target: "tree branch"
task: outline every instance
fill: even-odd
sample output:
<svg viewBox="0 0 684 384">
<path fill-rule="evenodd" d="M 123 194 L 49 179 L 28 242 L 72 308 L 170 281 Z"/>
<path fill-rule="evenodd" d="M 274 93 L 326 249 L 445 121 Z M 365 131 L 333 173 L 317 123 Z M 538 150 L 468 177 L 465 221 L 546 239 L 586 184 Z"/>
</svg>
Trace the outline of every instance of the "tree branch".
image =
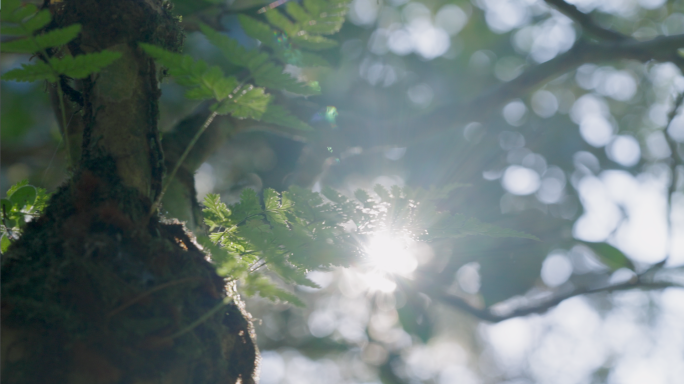
<svg viewBox="0 0 684 384">
<path fill-rule="evenodd" d="M 549 4 L 581 26 L 582 30 L 588 34 L 600 40 L 616 42 L 623 41 L 631 38 L 620 33 L 601 27 L 594 22 L 589 15 L 582 12 L 576 7 L 562 0 L 544 0 Z"/>
<path fill-rule="evenodd" d="M 678 59 L 677 49 L 684 46 L 684 35 L 676 35 L 657 38 L 646 42 L 640 42 L 632 40 L 621 43 L 602 43 L 596 44 L 579 41 L 571 50 L 548 61 L 529 69 L 512 81 L 502 84 L 478 97 L 460 108 L 469 115 L 484 115 L 490 112 L 494 105 L 499 106 L 505 102 L 519 95 L 527 93 L 542 84 L 575 68 L 584 63 L 597 62 L 604 62 L 622 59 L 632 59 L 646 62 L 651 60 L 662 61 L 673 61 Z M 440 113 L 447 112 L 445 107 Z"/>
<path fill-rule="evenodd" d="M 469 101 L 448 103 L 427 114 L 406 118 L 366 118 L 345 113 L 340 114 L 338 123 L 347 140 L 353 137 L 351 145 L 361 145 L 365 147 L 387 144 L 405 146 L 420 141 L 426 141 L 449 130 L 462 126 L 472 121 L 484 122 L 494 116 L 499 115 L 500 108 L 512 99 L 522 97 L 546 83 L 586 63 L 605 63 L 627 59 L 639 61 L 643 63 L 653 61 L 674 63 L 684 70 L 684 60 L 676 51 L 684 46 L 684 34 L 658 37 L 648 41 L 638 41 L 630 39 L 619 42 L 594 43 L 581 39 L 568 51 L 546 62 L 538 64 L 525 70 L 521 75 L 511 81 L 494 86 Z"/>
<path fill-rule="evenodd" d="M 684 35 L 675 35 L 671 36 L 663 36 L 647 41 L 628 40 L 617 43 L 592 43 L 585 41 L 580 41 L 570 50 L 548 61 L 528 69 L 515 79 L 492 88 L 469 102 L 442 106 L 429 115 L 411 119 L 403 124 L 395 121 L 384 125 L 389 133 L 383 137 L 394 137 L 396 141 L 410 142 L 419 138 L 425 139 L 426 135 L 432 136 L 454 127 L 455 123 L 464 124 L 470 121 L 478 121 L 497 113 L 500 107 L 510 100 L 528 93 L 545 83 L 586 63 L 597 63 L 628 59 L 646 62 L 653 60 L 663 62 L 671 61 L 684 69 L 684 58 L 678 55 L 677 50 L 684 46 Z M 376 132 L 373 136 L 379 136 Z"/>
<path fill-rule="evenodd" d="M 651 272 L 647 271 L 648 273 L 644 273 L 629 281 L 622 283 L 598 287 L 577 289 L 565 294 L 558 295 L 535 305 L 518 308 L 508 313 L 502 314 L 498 314 L 492 311 L 491 307 L 482 309 L 473 306 L 464 299 L 444 292 L 429 283 L 423 282 L 415 288 L 427 294 L 434 299 L 439 301 L 447 305 L 466 312 L 479 319 L 486 321 L 495 323 L 517 317 L 526 316 L 532 314 L 541 314 L 556 306 L 567 299 L 578 296 L 602 292 L 608 292 L 630 290 L 634 289 L 651 290 L 662 289 L 672 287 L 677 287 L 682 288 L 682 285 L 671 282 L 666 282 L 644 281 L 643 276 Z M 402 281 L 402 284 L 408 284 L 408 281 Z"/>
<path fill-rule="evenodd" d="M 670 248 L 672 247 L 674 236 L 674 232 L 672 218 L 672 199 L 677 187 L 678 181 L 678 168 L 682 163 L 682 159 L 678 152 L 678 143 L 668 134 L 667 130 L 676 116 L 679 109 L 684 101 L 684 92 L 682 92 L 676 98 L 672 109 L 668 117 L 668 122 L 665 128 L 664 136 L 671 152 L 670 167 L 671 177 L 667 192 L 667 219 Z"/>
</svg>

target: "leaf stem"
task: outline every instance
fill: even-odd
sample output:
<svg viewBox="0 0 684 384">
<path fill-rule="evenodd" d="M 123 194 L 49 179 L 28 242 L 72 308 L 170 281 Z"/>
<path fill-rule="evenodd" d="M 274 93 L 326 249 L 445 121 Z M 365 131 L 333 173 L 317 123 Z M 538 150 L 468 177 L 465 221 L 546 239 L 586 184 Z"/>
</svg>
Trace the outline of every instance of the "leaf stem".
<svg viewBox="0 0 684 384">
<path fill-rule="evenodd" d="M 64 100 L 63 90 L 61 84 L 59 80 L 59 76 L 58 74 L 57 89 L 58 99 L 59 99 L 61 115 L 63 131 L 63 139 L 65 143 L 65 147 L 67 159 L 67 164 L 72 165 L 72 162 L 70 148 L 70 143 L 68 129 L 68 125 L 66 119 L 66 113 L 65 109 Z"/>
<path fill-rule="evenodd" d="M 185 160 L 196 143 L 204 132 L 213 121 L 218 114 L 217 112 L 213 112 L 206 120 L 191 140 L 183 153 L 175 165 L 172 171 L 167 178 L 160 194 L 156 198 L 150 209 L 148 216 L 149 217 L 157 210 L 165 193 L 169 187 L 179 169 Z"/>
<path fill-rule="evenodd" d="M 51 70 L 56 79 L 58 99 L 59 99 L 64 139 L 67 159 L 67 163 L 71 165 L 70 147 L 67 129 L 66 113 L 64 103 L 63 91 L 61 85 L 59 72 L 55 69 L 50 61 L 50 56 L 45 48 L 42 48 L 37 42 L 33 33 L 26 28 L 23 22 L 20 22 L 19 25 L 32 42 L 38 49 L 43 56 L 45 62 Z"/>
</svg>

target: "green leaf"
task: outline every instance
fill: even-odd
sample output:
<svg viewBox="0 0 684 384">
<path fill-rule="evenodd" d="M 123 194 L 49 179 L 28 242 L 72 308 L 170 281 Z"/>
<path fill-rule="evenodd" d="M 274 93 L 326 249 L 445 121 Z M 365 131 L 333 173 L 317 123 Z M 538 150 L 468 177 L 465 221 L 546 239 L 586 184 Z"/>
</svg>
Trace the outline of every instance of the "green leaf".
<svg viewBox="0 0 684 384">
<path fill-rule="evenodd" d="M 320 55 L 308 52 L 301 52 L 301 55 L 297 58 L 300 59 L 296 62 L 288 62 L 291 64 L 301 67 L 329 67 L 330 63 L 324 58 Z"/>
<path fill-rule="evenodd" d="M 34 14 L 38 11 L 37 7 L 33 4 L 27 4 L 21 7 L 21 2 L 13 1 L 7 2 L 2 2 L 2 22 L 9 23 L 21 23 L 28 17 Z"/>
<path fill-rule="evenodd" d="M 295 295 L 279 288 L 269 279 L 261 274 L 254 273 L 249 275 L 245 281 L 244 291 L 246 295 L 253 296 L 257 294 L 272 301 L 276 301 L 281 300 L 303 308 L 305 304 Z"/>
<path fill-rule="evenodd" d="M 12 41 L 2 44 L 0 48 L 2 52 L 21 53 L 35 53 L 44 49 L 63 45 L 74 39 L 81 32 L 81 26 L 78 24 L 74 24 L 67 27 L 50 31 L 38 36 L 31 37 Z"/>
<path fill-rule="evenodd" d="M 36 200 L 35 200 L 33 208 L 33 212 L 36 213 L 41 213 L 45 207 L 46 207 L 51 196 L 52 195 L 45 190 L 46 189 L 40 188 L 36 188 L 37 194 Z"/>
<path fill-rule="evenodd" d="M 252 72 L 256 85 L 279 90 L 283 90 L 302 95 L 313 95 L 320 94 L 320 89 L 314 86 L 301 82 L 284 72 L 284 68 L 269 61 L 268 55 L 255 51 L 248 51 L 232 39 L 215 31 L 202 23 L 199 27 L 212 44 L 219 48 L 228 61 L 236 65 L 247 68 Z M 262 27 L 268 28 L 268 26 L 253 19 L 247 18 L 246 22 L 249 26 L 253 22 Z M 264 28 L 257 28 L 260 32 Z M 274 38 L 270 34 L 268 38 Z"/>
<path fill-rule="evenodd" d="M 294 23 L 287 18 L 277 9 L 273 9 L 266 12 L 265 15 L 270 24 L 281 30 L 293 38 L 305 35 L 313 36 L 318 35 L 330 35 L 338 32 L 344 23 L 349 1 L 345 0 L 333 0 L 329 1 L 311 0 L 307 0 L 303 2 L 303 7 L 296 2 L 289 2 L 284 6 L 285 10 L 294 21 Z"/>
<path fill-rule="evenodd" d="M 206 195 L 203 201 L 203 205 L 205 206 L 204 212 L 209 212 L 214 214 L 222 219 L 225 219 L 230 216 L 230 211 L 227 207 L 225 203 L 221 202 L 220 195 L 211 193 Z"/>
<path fill-rule="evenodd" d="M 7 36 L 25 36 L 27 35 L 26 31 L 23 27 L 19 26 L 5 25 L 7 24 L 3 23 L 0 26 L 0 35 Z"/>
<path fill-rule="evenodd" d="M 13 203 L 8 199 L 4 198 L 0 200 L 0 209 L 2 209 L 7 212 L 8 212 L 12 209 L 13 205 Z"/>
<path fill-rule="evenodd" d="M 0 215 L 7 215 L 7 219 L 13 217 L 11 216 L 14 210 L 14 206 L 13 202 L 8 199 L 3 198 L 0 202 Z M 5 218 L 1 216 L 0 216 L 0 218 Z"/>
<path fill-rule="evenodd" d="M 7 196 L 10 196 L 16 191 L 20 188 L 29 184 L 28 181 L 28 179 L 25 179 L 18 182 L 9 188 L 7 192 Z"/>
<path fill-rule="evenodd" d="M 0 4 L 2 5 L 0 7 L 2 11 L 0 15 L 2 19 L 2 21 L 11 21 L 6 18 L 6 15 L 10 15 L 16 11 L 21 5 L 21 1 L 19 0 L 2 0 Z"/>
<path fill-rule="evenodd" d="M 280 209 L 280 196 L 275 190 L 271 188 L 264 189 L 264 201 L 265 209 L 273 211 Z"/>
<path fill-rule="evenodd" d="M 269 23 L 289 35 L 293 35 L 298 32 L 299 28 L 286 17 L 276 9 L 273 9 L 268 11 L 264 14 Z"/>
<path fill-rule="evenodd" d="M 258 197 L 256 193 L 253 189 L 249 188 L 245 188 L 241 193 L 240 198 L 240 202 L 232 206 L 233 215 L 235 222 L 242 222 L 249 218 L 259 214 L 263 211 Z"/>
<path fill-rule="evenodd" d="M 30 211 L 34 205 L 36 201 L 37 195 L 37 189 L 30 185 L 26 185 L 20 188 L 19 188 L 10 195 L 8 197 L 14 207 L 17 207 L 18 210 L 25 211 Z"/>
<path fill-rule="evenodd" d="M 11 244 L 11 241 L 10 241 L 8 236 L 7 233 L 3 232 L 2 234 L 2 238 L 0 240 L 0 250 L 3 254 L 6 253 L 6 252 L 8 248 Z"/>
<path fill-rule="evenodd" d="M 121 53 L 104 50 L 103 51 L 75 56 L 66 56 L 62 59 L 50 58 L 50 64 L 55 70 L 59 74 L 68 76 L 75 79 L 83 79 L 91 74 L 99 71 L 121 57 Z"/>
<path fill-rule="evenodd" d="M 279 105 L 269 104 L 266 111 L 262 116 L 261 121 L 299 130 L 308 131 L 313 131 L 312 127 L 290 113 L 287 109 Z"/>
<path fill-rule="evenodd" d="M 281 207 L 281 202 L 280 195 L 274 190 L 270 188 L 264 189 L 264 201 L 266 217 L 271 224 L 275 224 L 286 225 L 287 221 L 285 213 L 290 207 L 287 205 Z"/>
<path fill-rule="evenodd" d="M 591 249 L 596 255 L 600 261 L 613 271 L 622 268 L 627 268 L 634 271 L 635 267 L 632 262 L 623 252 L 609 244 L 604 242 L 602 243 L 580 242 Z"/>
<path fill-rule="evenodd" d="M 227 207 L 225 203 L 221 202 L 219 194 L 207 194 L 203 201 L 204 208 L 203 210 L 205 219 L 205 223 L 209 226 L 211 230 L 221 226 L 230 226 L 229 217 L 231 216 L 231 212 Z"/>
<path fill-rule="evenodd" d="M 252 69 L 256 69 L 269 60 L 268 55 L 255 50 L 251 50 L 249 51 L 243 47 L 235 40 L 214 30 L 210 27 L 204 24 L 200 23 L 200 29 L 210 42 L 220 50 L 224 56 L 230 63 L 238 66 Z"/>
<path fill-rule="evenodd" d="M 260 41 L 264 44 L 271 47 L 278 47 L 276 40 L 277 32 L 272 29 L 266 24 L 243 14 L 238 15 L 238 19 L 243 29 L 247 35 Z"/>
<path fill-rule="evenodd" d="M 316 51 L 321 50 L 325 50 L 336 47 L 339 44 L 335 41 L 321 36 L 314 35 L 304 34 L 302 35 L 297 35 L 292 37 L 293 42 L 303 48 Z"/>
<path fill-rule="evenodd" d="M 188 55 L 181 55 L 150 44 L 140 43 L 140 47 L 148 54 L 169 70 L 169 74 L 175 78 L 177 83 L 186 87 L 190 88 L 185 94 L 187 98 L 197 100 L 216 99 L 214 100 L 221 101 L 229 97 L 235 91 L 238 86 L 238 80 L 234 77 L 225 77 L 223 71 L 217 66 L 213 66 L 209 67 L 207 63 L 201 60 L 195 60 Z"/>
<path fill-rule="evenodd" d="M 285 9 L 288 14 L 295 20 L 300 23 L 303 23 L 311 20 L 311 15 L 303 8 L 299 4 L 295 2 L 289 2 L 285 4 Z"/>
<path fill-rule="evenodd" d="M 205 251 L 208 251 L 212 261 L 217 267 L 217 272 L 222 276 L 237 279 L 245 277 L 249 269 L 249 263 L 242 260 L 236 255 L 217 245 L 209 238 L 205 236 L 197 236 L 197 242 L 203 247 Z"/>
<path fill-rule="evenodd" d="M 36 31 L 44 27 L 49 24 L 52 19 L 50 12 L 46 8 L 37 13 L 32 17 L 24 22 L 23 21 L 23 26 L 27 31 L 29 33 Z M 28 6 L 25 8 L 29 8 Z"/>
<path fill-rule="evenodd" d="M 279 90 L 285 90 L 297 94 L 307 96 L 320 94 L 320 87 L 316 87 L 299 81 L 288 74 L 284 72 L 284 67 L 270 63 L 266 63 L 252 73 L 257 85 Z"/>
<path fill-rule="evenodd" d="M 219 103 L 214 104 L 211 109 L 221 115 L 230 114 L 237 118 L 249 118 L 259 120 L 266 110 L 271 99 L 270 95 L 264 93 L 264 89 L 255 87 L 249 85 L 240 90 L 234 97 L 230 97 Z"/>
<path fill-rule="evenodd" d="M 57 76 L 52 68 L 47 64 L 41 61 L 33 64 L 21 64 L 22 68 L 19 68 L 8 71 L 2 75 L 2 79 L 6 81 L 33 82 L 33 81 L 46 80 L 52 82 L 57 81 Z"/>
<path fill-rule="evenodd" d="M 40 62 L 30 65 L 22 64 L 22 69 L 14 69 L 3 74 L 3 80 L 27 81 L 46 80 L 53 82 L 57 81 L 57 75 L 65 75 L 77 79 L 85 78 L 91 74 L 99 71 L 121 57 L 121 53 L 104 50 L 100 52 L 74 56 L 66 56 L 62 58 L 51 58 L 48 63 Z"/>
</svg>

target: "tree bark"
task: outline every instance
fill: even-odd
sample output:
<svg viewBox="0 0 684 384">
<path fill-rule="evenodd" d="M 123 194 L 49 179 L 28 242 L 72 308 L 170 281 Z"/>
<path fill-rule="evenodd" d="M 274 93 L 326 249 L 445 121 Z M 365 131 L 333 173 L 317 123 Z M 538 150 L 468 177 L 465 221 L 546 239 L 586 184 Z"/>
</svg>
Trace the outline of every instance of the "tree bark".
<svg viewBox="0 0 684 384">
<path fill-rule="evenodd" d="M 164 159 L 157 126 L 159 89 L 156 64 L 137 47 L 141 41 L 178 51 L 183 41 L 178 21 L 166 10 L 161 0 L 69 0 L 51 5 L 54 29 L 78 22 L 83 27 L 81 36 L 67 46 L 72 55 L 109 49 L 123 53 L 121 58 L 99 73 L 79 81 L 62 80 L 83 105 L 68 107 L 83 111 L 74 115 L 73 130 L 63 128 L 67 141 L 81 144 L 80 151 L 72 150 L 74 164 L 73 177 L 53 195 L 42 216 L 28 223 L 22 238 L 11 246 L 2 261 L 2 379 L 4 383 L 223 383 L 254 383 L 257 357 L 250 320 L 234 291 L 229 290 L 180 223 L 162 222 L 149 210 L 161 191 Z"/>
</svg>

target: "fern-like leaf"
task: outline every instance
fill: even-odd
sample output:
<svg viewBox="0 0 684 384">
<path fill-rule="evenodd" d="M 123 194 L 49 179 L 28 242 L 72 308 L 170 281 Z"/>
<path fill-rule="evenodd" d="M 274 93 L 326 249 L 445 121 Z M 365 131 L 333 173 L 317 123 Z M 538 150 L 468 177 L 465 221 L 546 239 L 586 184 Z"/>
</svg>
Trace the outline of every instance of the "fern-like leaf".
<svg viewBox="0 0 684 384">
<path fill-rule="evenodd" d="M 288 302 L 296 306 L 303 307 L 306 305 L 295 295 L 282 289 L 277 287 L 274 282 L 273 282 L 262 274 L 254 273 L 248 276 L 245 280 L 243 291 L 249 296 L 254 296 L 255 294 L 275 302 L 280 301 Z"/>
<path fill-rule="evenodd" d="M 202 24 L 200 26 L 202 31 L 211 43 L 217 47 L 228 61 L 235 65 L 249 69 L 256 85 L 277 90 L 285 90 L 293 93 L 307 96 L 312 95 L 320 94 L 320 88 L 301 82 L 284 72 L 283 66 L 276 64 L 270 60 L 267 54 L 256 50 L 248 51 L 235 40 L 216 31 L 206 25 Z M 249 19 L 255 22 L 254 26 L 260 26 L 254 30 L 263 31 L 270 30 L 268 26 L 255 20 Z"/>
<path fill-rule="evenodd" d="M 296 2 L 288 2 L 284 8 L 290 18 L 286 17 L 279 9 L 273 9 L 266 11 L 264 15 L 270 24 L 287 35 L 293 43 L 305 49 L 314 50 L 322 50 L 331 48 L 337 45 L 335 41 L 323 36 L 333 34 L 339 31 L 344 22 L 349 2 L 348 0 L 305 0 L 301 5 Z M 256 20 L 244 17 L 240 21 L 247 34 L 263 42 L 264 44 L 278 48 L 279 42 L 273 39 L 274 32 L 269 30 L 267 25 Z"/>
<path fill-rule="evenodd" d="M 269 60 L 269 56 L 265 53 L 254 50 L 248 50 L 240 45 L 237 41 L 227 36 L 216 31 L 210 27 L 204 24 L 200 24 L 200 29 L 210 42 L 219 49 L 227 60 L 232 64 L 242 67 L 252 69 L 256 69 L 258 68 Z"/>
<path fill-rule="evenodd" d="M 19 0 L 6 0 L 2 2 L 2 12 L 0 16 L 2 23 L 2 35 L 30 36 L 34 32 L 46 26 L 52 19 L 50 12 L 46 9 L 39 12 L 37 8 L 34 4 L 30 4 L 22 5 Z"/>
<path fill-rule="evenodd" d="M 293 115 L 285 108 L 281 106 L 273 104 L 269 104 L 265 112 L 261 117 L 261 121 L 299 130 L 308 131 L 313 131 L 312 127 Z"/>
<path fill-rule="evenodd" d="M 49 60 L 50 64 L 58 74 L 68 76 L 75 79 L 83 79 L 91 74 L 99 71 L 121 57 L 121 53 L 104 50 L 103 51 L 75 56 L 66 56 L 60 59 L 53 58 Z"/>
<path fill-rule="evenodd" d="M 249 118 L 259 120 L 265 112 L 272 97 L 265 93 L 263 88 L 259 88 L 248 85 L 240 90 L 232 97 L 227 98 L 220 103 L 215 104 L 210 108 L 219 114 L 230 114 L 237 118 Z"/>
<path fill-rule="evenodd" d="M 268 188 L 263 192 L 263 206 L 256 193 L 250 189 L 243 191 L 240 202 L 228 208 L 223 205 L 217 195 L 210 195 L 205 200 L 206 222 L 213 228 L 222 228 L 210 238 L 221 247 L 215 251 L 219 256 L 215 258 L 219 269 L 235 279 L 243 281 L 250 291 L 269 298 L 277 297 L 266 284 L 263 289 L 256 289 L 259 284 L 245 282 L 250 279 L 256 282 L 253 270 L 266 268 L 287 283 L 315 287 L 315 283 L 306 277 L 307 271 L 347 265 L 364 253 L 364 239 L 380 234 L 392 236 L 410 237 L 418 241 L 430 241 L 476 235 L 537 239 L 533 236 L 518 231 L 494 226 L 463 215 L 439 211 L 436 203 L 461 185 L 453 184 L 441 188 L 428 190 L 393 187 L 389 190 L 380 186 L 375 187 L 376 199 L 364 191 L 358 191 L 354 200 L 326 187 L 321 194 L 295 186 L 280 194 Z M 356 229 L 351 233 L 343 228 L 351 222 Z"/>
<path fill-rule="evenodd" d="M 186 94 L 187 98 L 199 100 L 213 99 L 220 101 L 228 98 L 236 89 L 239 83 L 235 77 L 226 77 L 221 69 L 217 66 L 209 67 L 207 63 L 201 60 L 195 60 L 188 55 L 184 55 L 171 52 L 150 44 L 140 43 L 140 47 L 148 54 L 169 70 L 169 74 L 174 77 L 179 84 L 189 88 Z"/>
<path fill-rule="evenodd" d="M 238 17 L 240 24 L 247 35 L 260 41 L 265 45 L 274 48 L 278 48 L 279 46 L 277 40 L 277 32 L 274 30 L 267 24 L 245 15 L 241 14 Z"/>
<path fill-rule="evenodd" d="M 63 45 L 74 39 L 81 32 L 81 26 L 78 24 L 74 24 L 67 27 L 50 31 L 40 35 L 16 40 L 4 43 L 0 47 L 0 51 L 7 53 L 35 53 L 40 52 L 44 49 Z"/>
<path fill-rule="evenodd" d="M 316 95 L 320 94 L 320 87 L 315 86 L 318 84 L 308 84 L 301 82 L 284 72 L 284 68 L 282 66 L 271 63 L 266 63 L 253 72 L 254 81 L 257 85 L 273 89 L 283 90 L 297 94 L 307 96 Z"/>
<path fill-rule="evenodd" d="M 57 75 L 51 67 L 46 63 L 42 62 L 38 62 L 33 64 L 22 64 L 21 67 L 8 71 L 2 75 L 2 79 L 5 80 L 23 82 L 30 82 L 42 80 L 53 82 L 57 81 Z"/>
</svg>

